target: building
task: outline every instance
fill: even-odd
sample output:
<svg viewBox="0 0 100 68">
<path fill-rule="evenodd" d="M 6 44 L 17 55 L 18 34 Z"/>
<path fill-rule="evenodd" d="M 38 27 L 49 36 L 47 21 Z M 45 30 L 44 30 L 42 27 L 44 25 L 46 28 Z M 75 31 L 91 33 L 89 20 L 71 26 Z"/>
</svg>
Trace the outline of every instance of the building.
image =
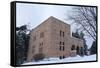
<svg viewBox="0 0 100 68">
<path fill-rule="evenodd" d="M 41 53 L 45 54 L 45 57 L 58 57 L 62 59 L 63 58 L 71 56 L 75 56 L 81 47 L 82 49 L 83 47 L 83 41 L 77 38 L 75 38 L 71 36 L 70 25 L 65 23 L 62 21 L 58 20 L 58 19 L 51 16 L 52 17 L 50 17 L 34 29 L 31 31 L 30 38 L 28 53 L 27 61 L 31 61 L 33 60 L 33 56 L 36 54 Z"/>
</svg>

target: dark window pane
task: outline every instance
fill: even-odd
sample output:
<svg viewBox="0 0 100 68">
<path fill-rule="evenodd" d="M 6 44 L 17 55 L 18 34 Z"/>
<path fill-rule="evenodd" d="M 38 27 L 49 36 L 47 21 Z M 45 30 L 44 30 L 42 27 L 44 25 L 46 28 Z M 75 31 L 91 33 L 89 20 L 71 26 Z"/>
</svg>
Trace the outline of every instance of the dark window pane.
<svg viewBox="0 0 100 68">
<path fill-rule="evenodd" d="M 61 46 L 61 42 L 60 40 L 60 44 Z"/>
<path fill-rule="evenodd" d="M 59 46 L 59 50 L 62 51 L 66 50 L 65 49 L 65 47 L 63 46 Z"/>
<path fill-rule="evenodd" d="M 63 45 L 63 47 L 63 52 L 65 49 Z"/>
<path fill-rule="evenodd" d="M 75 45 L 72 45 L 71 50 L 75 50 Z"/>
<path fill-rule="evenodd" d="M 62 33 L 62 32 L 60 29 L 60 37 Z"/>
<path fill-rule="evenodd" d="M 59 50 L 61 51 L 61 46 L 59 46 Z"/>
<path fill-rule="evenodd" d="M 64 36 L 64 31 L 63 33 L 63 38 Z"/>
<path fill-rule="evenodd" d="M 64 41 L 63 44 L 64 46 Z"/>
</svg>

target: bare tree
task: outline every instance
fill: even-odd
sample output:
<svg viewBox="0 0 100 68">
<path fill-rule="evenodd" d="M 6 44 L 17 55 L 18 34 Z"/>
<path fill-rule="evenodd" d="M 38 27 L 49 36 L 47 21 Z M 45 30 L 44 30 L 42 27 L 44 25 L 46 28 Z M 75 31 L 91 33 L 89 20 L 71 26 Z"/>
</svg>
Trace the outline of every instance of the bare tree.
<svg viewBox="0 0 100 68">
<path fill-rule="evenodd" d="M 85 32 L 85 34 L 91 37 L 95 40 L 96 40 L 96 38 L 97 28 L 96 30 L 97 26 L 96 28 L 97 22 L 97 18 L 96 7 L 73 7 L 72 11 L 73 9 L 73 11 L 71 15 L 69 15 L 69 19 L 74 21 L 73 22 L 73 23 L 78 25 L 79 28 L 78 29 Z"/>
</svg>

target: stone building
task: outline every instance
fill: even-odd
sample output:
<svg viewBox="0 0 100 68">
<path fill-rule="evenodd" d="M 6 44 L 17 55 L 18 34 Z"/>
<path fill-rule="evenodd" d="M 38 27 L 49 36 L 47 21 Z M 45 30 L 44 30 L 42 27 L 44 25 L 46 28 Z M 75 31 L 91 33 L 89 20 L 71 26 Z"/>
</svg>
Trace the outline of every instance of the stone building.
<svg viewBox="0 0 100 68">
<path fill-rule="evenodd" d="M 32 61 L 33 59 L 33 57 L 35 54 L 42 53 L 44 54 L 46 58 L 53 57 L 59 57 L 60 59 L 71 56 L 75 56 L 81 47 L 82 49 L 83 47 L 83 42 L 82 40 L 71 36 L 71 32 L 70 29 L 71 31 L 70 25 L 63 22 L 64 21 L 58 20 L 58 19 L 51 16 L 52 17 L 50 17 L 38 26 L 31 31 L 30 35 L 30 39 L 28 53 L 27 61 Z"/>
</svg>

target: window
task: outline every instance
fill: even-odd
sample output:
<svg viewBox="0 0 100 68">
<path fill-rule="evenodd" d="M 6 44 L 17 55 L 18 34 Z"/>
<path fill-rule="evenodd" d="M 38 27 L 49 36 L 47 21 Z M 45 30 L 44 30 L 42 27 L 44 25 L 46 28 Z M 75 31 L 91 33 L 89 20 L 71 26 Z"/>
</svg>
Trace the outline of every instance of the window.
<svg viewBox="0 0 100 68">
<path fill-rule="evenodd" d="M 64 46 L 64 41 L 63 44 Z"/>
<path fill-rule="evenodd" d="M 60 40 L 60 46 L 62 42 Z"/>
<path fill-rule="evenodd" d="M 59 59 L 62 59 L 62 56 L 60 56 Z"/>
<path fill-rule="evenodd" d="M 65 58 L 65 56 L 61 56 L 64 58 Z"/>
<path fill-rule="evenodd" d="M 59 46 L 59 50 L 61 51 L 61 46 Z"/>
<path fill-rule="evenodd" d="M 65 43 L 60 41 L 60 45 L 65 45 L 63 44 Z"/>
<path fill-rule="evenodd" d="M 44 36 L 44 32 L 41 32 L 40 34 L 40 38 L 43 38 Z"/>
<path fill-rule="evenodd" d="M 65 49 L 64 45 L 62 50 L 64 51 Z"/>
<path fill-rule="evenodd" d="M 62 31 L 60 29 L 60 37 L 62 35 Z"/>
<path fill-rule="evenodd" d="M 78 55 L 80 53 L 79 50 L 80 52 L 79 47 L 78 45 L 76 49 Z"/>
<path fill-rule="evenodd" d="M 64 31 L 63 33 L 63 38 L 64 36 Z"/>
<path fill-rule="evenodd" d="M 59 46 L 59 50 L 62 51 L 66 50 L 65 49 L 64 46 Z"/>
<path fill-rule="evenodd" d="M 42 47 L 43 46 L 43 42 L 39 44 L 39 47 Z"/>
<path fill-rule="evenodd" d="M 59 51 L 60 49 L 60 51 L 64 51 L 65 49 L 64 44 L 65 43 L 60 41 Z"/>
<path fill-rule="evenodd" d="M 75 50 L 75 45 L 72 45 L 71 50 Z"/>
<path fill-rule="evenodd" d="M 64 37 L 64 32 L 60 30 L 60 36 Z"/>
<path fill-rule="evenodd" d="M 43 42 L 39 44 L 41 45 L 39 46 L 43 46 Z"/>
<path fill-rule="evenodd" d="M 62 59 L 66 57 L 65 56 L 61 56 L 58 58 Z"/>
<path fill-rule="evenodd" d="M 43 42 L 39 44 L 39 52 L 41 53 L 43 50 Z"/>
</svg>

